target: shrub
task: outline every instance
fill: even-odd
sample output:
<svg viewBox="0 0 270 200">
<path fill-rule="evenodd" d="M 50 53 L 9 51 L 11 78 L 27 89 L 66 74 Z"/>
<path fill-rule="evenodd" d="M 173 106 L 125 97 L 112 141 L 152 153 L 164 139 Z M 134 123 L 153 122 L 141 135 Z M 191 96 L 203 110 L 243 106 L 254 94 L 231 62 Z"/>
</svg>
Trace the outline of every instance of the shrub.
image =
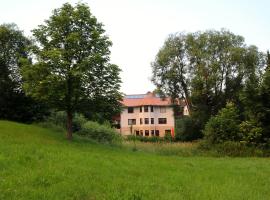
<svg viewBox="0 0 270 200">
<path fill-rule="evenodd" d="M 72 124 L 72 130 L 75 132 L 79 131 L 79 129 L 80 131 L 83 125 L 84 124 L 88 121 L 87 120 L 82 114 L 76 113 L 75 113 Z"/>
<path fill-rule="evenodd" d="M 67 116 L 66 118 L 66 112 L 62 111 L 58 111 L 56 112 L 52 112 L 51 114 L 46 121 L 47 122 L 51 123 L 55 125 L 63 128 L 66 129 L 66 122 L 67 118 L 66 120 Z"/>
<path fill-rule="evenodd" d="M 221 109 L 217 115 L 213 117 L 211 117 L 209 121 L 207 123 L 203 132 L 204 135 L 206 140 L 211 143 L 222 143 L 226 141 L 240 141 L 241 137 L 239 133 L 239 125 L 240 123 L 239 116 L 236 109 L 235 105 L 231 103 L 228 103 L 225 108 Z"/>
<path fill-rule="evenodd" d="M 48 126 L 51 125 L 52 125 L 60 127 L 64 129 L 66 129 L 67 120 L 66 113 L 65 111 L 58 111 L 56 112 L 52 112 L 50 116 L 49 116 L 45 122 L 46 124 L 47 122 Z M 87 122 L 87 120 L 82 114 L 76 113 L 75 112 L 73 119 L 72 128 L 73 132 L 76 132 L 80 130 L 83 124 Z"/>
<path fill-rule="evenodd" d="M 240 133 L 242 137 L 242 140 L 247 143 L 250 144 L 256 145 L 262 142 L 262 140 L 263 128 L 259 126 L 257 122 L 253 121 L 243 121 L 240 125 Z"/>
<path fill-rule="evenodd" d="M 201 138 L 201 133 L 199 129 L 197 128 L 196 123 L 197 125 L 196 120 L 191 117 L 185 116 L 185 117 L 178 119 L 176 119 L 175 126 L 175 139 L 178 141 L 190 141 L 195 140 Z"/>
<path fill-rule="evenodd" d="M 172 142 L 174 139 L 171 134 L 172 133 L 165 133 L 164 140 L 167 142 Z"/>
<path fill-rule="evenodd" d="M 87 121 L 87 122 L 83 124 L 81 130 L 77 132 L 79 135 L 84 136 L 99 142 L 102 143 L 116 144 L 121 142 L 121 138 L 120 134 L 116 132 L 116 130 L 112 128 L 108 125 L 104 124 L 100 124 L 96 122 L 91 121 Z"/>
</svg>

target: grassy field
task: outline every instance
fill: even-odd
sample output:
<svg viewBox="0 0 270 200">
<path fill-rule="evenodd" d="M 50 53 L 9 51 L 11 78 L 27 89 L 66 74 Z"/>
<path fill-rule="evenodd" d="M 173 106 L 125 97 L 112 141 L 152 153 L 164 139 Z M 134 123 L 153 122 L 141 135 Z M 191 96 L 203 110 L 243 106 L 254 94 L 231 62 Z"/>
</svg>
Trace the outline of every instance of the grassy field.
<svg viewBox="0 0 270 200">
<path fill-rule="evenodd" d="M 28 200 L 33 199 L 37 200 L 72 199 L 84 200 L 89 199 L 131 199 L 135 200 L 144 199 L 173 199 L 180 200 L 197 199 L 201 200 L 234 199 L 241 200 L 256 199 L 261 200 L 270 199 L 270 158 L 243 158 L 187 157 L 159 155 L 150 152 L 132 151 L 127 148 L 105 146 L 92 143 L 76 137 L 72 143 L 65 140 L 63 133 L 53 131 L 30 125 L 24 125 L 12 122 L 0 121 L 0 199 Z"/>
</svg>

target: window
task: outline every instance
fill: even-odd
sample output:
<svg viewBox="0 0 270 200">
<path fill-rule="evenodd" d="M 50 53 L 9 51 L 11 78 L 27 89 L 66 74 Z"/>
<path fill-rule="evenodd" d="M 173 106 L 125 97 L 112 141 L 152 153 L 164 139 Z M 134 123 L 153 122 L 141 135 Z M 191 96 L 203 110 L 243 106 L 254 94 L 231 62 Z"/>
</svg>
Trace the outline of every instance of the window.
<svg viewBox="0 0 270 200">
<path fill-rule="evenodd" d="M 140 112 L 142 112 L 142 106 L 140 106 Z"/>
<path fill-rule="evenodd" d="M 165 118 L 158 118 L 158 124 L 167 124 L 167 119 Z"/>
<path fill-rule="evenodd" d="M 155 130 L 155 136 L 159 137 L 159 130 Z"/>
<path fill-rule="evenodd" d="M 144 122 L 145 124 L 149 124 L 149 118 L 144 118 Z"/>
<path fill-rule="evenodd" d="M 150 108 L 151 112 L 154 112 L 154 107 L 152 105 Z"/>
<path fill-rule="evenodd" d="M 138 135 L 139 137 L 139 131 L 137 130 L 135 132 L 137 137 Z"/>
<path fill-rule="evenodd" d="M 154 124 L 154 118 L 151 118 L 151 124 Z"/>
<path fill-rule="evenodd" d="M 132 107 L 128 107 L 128 113 L 134 113 L 134 108 Z"/>
<path fill-rule="evenodd" d="M 148 112 L 148 106 L 144 106 L 144 112 Z"/>
<path fill-rule="evenodd" d="M 128 119 L 128 125 L 136 125 L 136 119 Z"/>
<path fill-rule="evenodd" d="M 153 130 L 151 130 L 151 136 L 154 136 L 155 135 L 155 131 Z"/>
<path fill-rule="evenodd" d="M 143 118 L 140 118 L 140 124 L 143 124 Z"/>
<path fill-rule="evenodd" d="M 160 113 L 166 113 L 166 107 L 160 107 Z"/>
<path fill-rule="evenodd" d="M 148 138 L 149 134 L 149 130 L 145 130 L 145 136 L 147 136 Z"/>
<path fill-rule="evenodd" d="M 140 130 L 140 135 L 143 136 L 143 130 Z"/>
</svg>

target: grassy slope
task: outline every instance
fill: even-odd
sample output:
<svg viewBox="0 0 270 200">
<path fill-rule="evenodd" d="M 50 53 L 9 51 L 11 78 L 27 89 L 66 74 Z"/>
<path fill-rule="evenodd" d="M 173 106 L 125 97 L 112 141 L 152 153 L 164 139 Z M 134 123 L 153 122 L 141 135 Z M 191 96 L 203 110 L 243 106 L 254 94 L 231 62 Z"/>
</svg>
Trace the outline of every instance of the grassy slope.
<svg viewBox="0 0 270 200">
<path fill-rule="evenodd" d="M 139 152 L 133 152 L 114 147 L 110 147 L 89 143 L 77 138 L 72 142 L 67 142 L 62 134 L 38 127 L 3 121 L 0 121 L 0 199 L 23 199 L 27 200 L 34 199 L 120 199 L 213 199 L 235 199 L 239 200 L 256 199 L 270 199 L 270 159 L 262 158 L 223 158 L 189 157 L 163 156 Z"/>
</svg>

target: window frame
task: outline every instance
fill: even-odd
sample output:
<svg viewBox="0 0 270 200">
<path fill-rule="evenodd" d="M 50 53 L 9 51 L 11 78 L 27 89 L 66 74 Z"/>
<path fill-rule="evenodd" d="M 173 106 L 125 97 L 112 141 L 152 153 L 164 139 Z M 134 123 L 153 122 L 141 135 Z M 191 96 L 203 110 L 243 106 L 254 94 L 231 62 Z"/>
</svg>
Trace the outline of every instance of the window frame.
<svg viewBox="0 0 270 200">
<path fill-rule="evenodd" d="M 158 124 L 167 124 L 167 118 L 158 118 Z M 164 120 L 164 122 L 161 121 Z"/>
<path fill-rule="evenodd" d="M 127 111 L 128 109 L 128 113 L 134 113 L 134 107 L 128 107 Z M 129 110 L 132 109 L 132 111 Z"/>
<path fill-rule="evenodd" d="M 148 106 L 144 106 L 144 112 L 149 112 L 149 110 Z"/>
<path fill-rule="evenodd" d="M 149 130 L 145 130 L 144 132 L 144 136 L 149 137 Z"/>
<path fill-rule="evenodd" d="M 128 119 L 128 125 L 136 125 L 136 119 L 132 119 Z M 130 120 L 131 120 L 132 123 L 130 123 Z"/>
<path fill-rule="evenodd" d="M 160 136 L 159 131 L 160 130 L 155 130 L 155 136 L 158 137 Z"/>
<path fill-rule="evenodd" d="M 149 118 L 144 118 L 144 124 L 149 124 Z"/>
</svg>

